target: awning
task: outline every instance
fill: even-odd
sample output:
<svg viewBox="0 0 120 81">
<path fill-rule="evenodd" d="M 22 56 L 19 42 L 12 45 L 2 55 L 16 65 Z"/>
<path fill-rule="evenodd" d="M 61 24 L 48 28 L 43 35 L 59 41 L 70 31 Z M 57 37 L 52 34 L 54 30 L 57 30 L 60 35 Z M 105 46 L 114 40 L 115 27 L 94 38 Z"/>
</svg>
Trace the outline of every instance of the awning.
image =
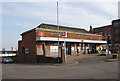
<svg viewBox="0 0 120 81">
<path fill-rule="evenodd" d="M 79 39 L 75 39 L 65 38 L 65 40 L 67 42 L 74 42 L 87 43 L 107 43 L 107 41 L 99 40 L 87 40 Z M 58 38 L 53 37 L 36 37 L 36 41 L 58 41 L 58 39 Z M 59 41 L 62 41 L 63 43 L 64 39 L 64 38 L 60 38 L 59 37 Z"/>
</svg>

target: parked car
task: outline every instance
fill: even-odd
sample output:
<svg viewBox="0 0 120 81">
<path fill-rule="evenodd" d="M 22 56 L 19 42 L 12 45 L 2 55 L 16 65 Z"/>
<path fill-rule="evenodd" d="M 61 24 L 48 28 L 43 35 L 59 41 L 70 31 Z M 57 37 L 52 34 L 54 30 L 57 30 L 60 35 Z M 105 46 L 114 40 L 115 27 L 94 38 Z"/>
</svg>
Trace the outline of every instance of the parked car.
<svg viewBox="0 0 120 81">
<path fill-rule="evenodd" d="M 0 63 L 2 63 L 3 58 L 0 57 Z"/>
<path fill-rule="evenodd" d="M 3 58 L 4 57 L 0 58 L 0 62 L 3 63 L 13 63 L 13 60 L 9 57 L 5 57 Z"/>
</svg>

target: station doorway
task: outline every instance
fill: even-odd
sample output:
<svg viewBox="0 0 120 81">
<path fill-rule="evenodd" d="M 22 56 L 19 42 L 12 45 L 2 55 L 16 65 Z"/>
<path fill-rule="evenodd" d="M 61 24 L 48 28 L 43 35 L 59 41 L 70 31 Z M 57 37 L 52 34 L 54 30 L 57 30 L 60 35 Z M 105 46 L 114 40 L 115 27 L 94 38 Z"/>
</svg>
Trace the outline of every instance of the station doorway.
<svg viewBox="0 0 120 81">
<path fill-rule="evenodd" d="M 71 43 L 66 43 L 66 53 L 67 55 L 71 55 Z"/>
</svg>

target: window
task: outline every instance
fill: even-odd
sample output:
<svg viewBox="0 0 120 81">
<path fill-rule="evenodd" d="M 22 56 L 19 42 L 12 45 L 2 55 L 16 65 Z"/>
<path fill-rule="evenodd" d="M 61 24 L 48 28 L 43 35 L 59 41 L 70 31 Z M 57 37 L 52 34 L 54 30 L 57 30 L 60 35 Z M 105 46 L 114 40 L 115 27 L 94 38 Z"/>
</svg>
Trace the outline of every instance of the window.
<svg viewBox="0 0 120 81">
<path fill-rule="evenodd" d="M 111 36 L 111 34 L 112 33 L 108 32 L 108 36 Z"/>
<path fill-rule="evenodd" d="M 116 23 L 113 23 L 113 26 L 117 27 L 118 26 L 118 22 L 114 22 Z"/>
<path fill-rule="evenodd" d="M 29 54 L 29 49 L 27 48 L 25 48 L 25 53 L 28 54 Z"/>
<path fill-rule="evenodd" d="M 107 32 L 104 32 L 104 36 L 107 36 Z"/>
<path fill-rule="evenodd" d="M 103 32 L 99 32 L 100 35 L 103 35 Z"/>
<path fill-rule="evenodd" d="M 58 52 L 58 46 L 50 46 L 50 52 Z"/>
<path fill-rule="evenodd" d="M 37 55 L 43 55 L 43 52 L 42 48 L 38 48 L 37 46 Z"/>
<path fill-rule="evenodd" d="M 25 48 L 23 46 L 22 48 L 22 54 L 26 53 L 25 52 Z"/>
</svg>

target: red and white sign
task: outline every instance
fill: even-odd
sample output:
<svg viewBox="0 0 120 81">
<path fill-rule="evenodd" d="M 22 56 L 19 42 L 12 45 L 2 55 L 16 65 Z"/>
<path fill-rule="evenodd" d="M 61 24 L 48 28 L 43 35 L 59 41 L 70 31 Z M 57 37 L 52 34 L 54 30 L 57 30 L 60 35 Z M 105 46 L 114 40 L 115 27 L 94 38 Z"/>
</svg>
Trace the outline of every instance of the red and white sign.
<svg viewBox="0 0 120 81">
<path fill-rule="evenodd" d="M 98 40 L 102 40 L 103 39 L 99 37 Z"/>
<path fill-rule="evenodd" d="M 67 32 L 62 32 L 62 37 L 67 37 Z"/>
</svg>

